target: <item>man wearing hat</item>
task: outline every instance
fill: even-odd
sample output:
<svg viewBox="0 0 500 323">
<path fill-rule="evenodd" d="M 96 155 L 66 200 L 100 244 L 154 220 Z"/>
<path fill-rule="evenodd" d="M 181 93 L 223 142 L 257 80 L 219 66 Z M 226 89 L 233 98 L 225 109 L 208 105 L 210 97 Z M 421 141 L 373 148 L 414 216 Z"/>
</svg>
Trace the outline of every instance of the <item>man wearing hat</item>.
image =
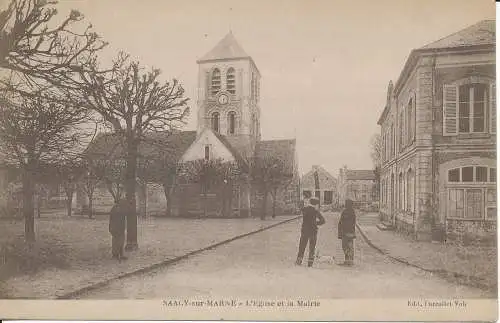
<svg viewBox="0 0 500 323">
<path fill-rule="evenodd" d="M 325 224 L 325 219 L 317 209 L 316 207 L 319 205 L 319 200 L 314 197 L 310 198 L 309 203 L 304 206 L 302 210 L 303 218 L 301 230 L 301 234 L 299 244 L 299 249 L 296 262 L 296 265 L 301 265 L 303 258 L 306 246 L 309 242 L 309 250 L 308 267 L 312 267 L 314 259 L 315 254 L 315 250 L 317 239 L 318 226 Z"/>
</svg>

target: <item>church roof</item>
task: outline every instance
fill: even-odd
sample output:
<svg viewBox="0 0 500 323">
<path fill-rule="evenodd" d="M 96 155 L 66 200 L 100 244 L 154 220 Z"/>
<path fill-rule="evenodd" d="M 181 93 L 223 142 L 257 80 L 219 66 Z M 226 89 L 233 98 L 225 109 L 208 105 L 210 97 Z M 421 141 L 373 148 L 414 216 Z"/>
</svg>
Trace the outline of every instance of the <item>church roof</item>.
<svg viewBox="0 0 500 323">
<path fill-rule="evenodd" d="M 228 140 L 228 137 L 224 136 L 219 133 L 215 131 L 214 132 L 215 136 L 224 144 L 234 157 L 239 165 L 243 168 L 244 172 L 248 170 L 248 165 L 247 161 L 240 151 Z"/>
<path fill-rule="evenodd" d="M 158 158 L 162 155 L 167 155 L 177 162 L 183 154 L 196 138 L 196 131 L 180 131 L 168 132 L 164 132 L 156 132 L 148 134 L 145 140 L 139 144 L 139 156 L 145 158 Z M 100 133 L 86 149 L 85 154 L 89 157 L 95 159 L 109 159 L 124 158 L 125 144 L 122 136 L 115 133 Z"/>
<path fill-rule="evenodd" d="M 199 62 L 215 60 L 226 59 L 249 58 L 250 57 L 243 49 L 237 41 L 231 31 L 215 46 L 215 47 L 201 58 L 197 61 Z"/>
<path fill-rule="evenodd" d="M 373 170 L 347 170 L 346 175 L 346 179 L 349 180 L 375 180 L 375 174 Z"/>
<path fill-rule="evenodd" d="M 477 23 L 429 44 L 420 48 L 421 50 L 430 49 L 435 49 L 454 48 L 468 46 L 486 45 L 495 44 L 495 20 L 484 20 Z"/>
<path fill-rule="evenodd" d="M 270 140 L 257 142 L 256 147 L 255 153 L 257 158 L 262 158 L 272 156 L 279 158 L 281 160 L 286 161 L 286 165 L 288 174 L 293 175 L 295 171 L 295 155 L 296 139 L 284 139 L 282 140 Z"/>
</svg>

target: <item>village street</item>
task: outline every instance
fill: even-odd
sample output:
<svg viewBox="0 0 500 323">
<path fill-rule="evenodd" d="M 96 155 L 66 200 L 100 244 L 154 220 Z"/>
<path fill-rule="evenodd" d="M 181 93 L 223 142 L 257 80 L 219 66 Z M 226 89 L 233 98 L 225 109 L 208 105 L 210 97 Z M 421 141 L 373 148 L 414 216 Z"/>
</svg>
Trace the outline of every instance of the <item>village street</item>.
<svg viewBox="0 0 500 323">
<path fill-rule="evenodd" d="M 296 220 L 244 238 L 192 257 L 173 265 L 158 269 L 152 272 L 119 280 L 81 296 L 82 299 L 142 299 L 184 297 L 212 298 L 237 296 L 241 298 L 260 297 L 307 297 L 316 299 L 327 298 L 399 298 L 404 297 L 447 298 L 465 298 L 488 297 L 487 293 L 479 289 L 458 285 L 418 269 L 394 261 L 379 253 L 367 244 L 359 234 L 356 243 L 355 266 L 351 268 L 336 265 L 343 261 L 343 254 L 337 235 L 338 213 L 325 213 L 327 223 L 320 228 L 317 249 L 322 256 L 334 255 L 336 264 L 326 259 L 317 260 L 313 268 L 294 266 L 300 229 L 300 220 Z M 373 221 L 373 217 L 368 220 L 360 215 L 357 222 Z M 187 236 L 184 239 L 194 239 L 197 237 Z"/>
</svg>

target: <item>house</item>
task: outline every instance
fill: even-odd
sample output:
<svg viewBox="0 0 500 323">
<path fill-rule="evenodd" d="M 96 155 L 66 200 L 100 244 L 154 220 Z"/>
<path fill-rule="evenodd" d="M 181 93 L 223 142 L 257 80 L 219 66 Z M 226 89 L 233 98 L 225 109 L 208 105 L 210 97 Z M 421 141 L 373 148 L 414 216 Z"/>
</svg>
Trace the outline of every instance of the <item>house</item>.
<svg viewBox="0 0 500 323">
<path fill-rule="evenodd" d="M 323 208 L 337 208 L 339 204 L 339 197 L 338 192 L 337 179 L 322 167 L 317 165 L 313 165 L 311 170 L 302 176 L 301 181 L 301 186 L 302 196 L 316 196 L 320 201 L 320 206 Z"/>
<path fill-rule="evenodd" d="M 469 237 L 493 239 L 496 235 L 496 116 L 495 63 L 495 22 L 487 19 L 411 52 L 396 83 L 390 82 L 387 91 L 387 101 L 379 120 L 383 150 L 383 160 L 381 168 L 381 192 L 380 201 L 382 217 L 400 230 L 410 233 L 418 239 L 442 240 Z"/>
<path fill-rule="evenodd" d="M 368 209 L 376 207 L 374 204 L 377 200 L 377 186 L 375 174 L 373 170 L 353 170 L 349 169 L 344 164 L 343 168 L 339 169 L 338 189 L 340 206 L 344 206 L 346 199 L 351 199 L 353 202 L 356 208 Z"/>
<path fill-rule="evenodd" d="M 141 160 L 153 162 L 162 158 L 153 154 L 162 153 L 167 148 L 169 158 L 177 165 L 175 177 L 170 188 L 161 188 L 161 183 L 153 177 L 148 181 L 157 183 L 139 183 L 138 200 L 143 211 L 148 201 L 154 200 L 165 208 L 166 197 L 169 197 L 169 213 L 174 216 L 188 216 L 205 217 L 209 216 L 242 217 L 262 212 L 262 207 L 266 206 L 267 211 L 275 208 L 276 213 L 288 213 L 295 212 L 298 206 L 299 192 L 298 166 L 295 139 L 261 140 L 260 119 L 261 115 L 260 100 L 260 73 L 254 61 L 242 48 L 236 40 L 233 34 L 229 33 L 209 52 L 197 61 L 199 69 L 197 107 L 198 124 L 196 132 L 177 132 L 173 134 L 165 134 L 153 142 L 163 141 L 161 146 L 155 146 L 146 142 L 141 144 L 140 149 Z M 283 181 L 279 181 L 279 189 L 270 192 L 274 199 L 269 199 L 269 203 L 263 204 L 263 193 L 258 184 L 253 181 L 254 164 L 268 160 L 281 165 Z M 97 139 L 88 150 L 94 160 L 101 160 L 106 163 L 114 159 L 123 160 L 121 150 L 113 152 L 115 140 L 119 147 L 121 142 L 108 133 Z M 102 185 L 98 194 L 101 200 L 99 204 L 108 207 L 114 201 L 108 185 Z M 161 193 L 150 194 L 155 187 L 156 192 L 166 192 L 165 197 L 161 198 Z M 166 173 L 160 173 L 156 177 L 165 177 Z M 150 170 L 149 165 L 145 169 Z"/>
</svg>

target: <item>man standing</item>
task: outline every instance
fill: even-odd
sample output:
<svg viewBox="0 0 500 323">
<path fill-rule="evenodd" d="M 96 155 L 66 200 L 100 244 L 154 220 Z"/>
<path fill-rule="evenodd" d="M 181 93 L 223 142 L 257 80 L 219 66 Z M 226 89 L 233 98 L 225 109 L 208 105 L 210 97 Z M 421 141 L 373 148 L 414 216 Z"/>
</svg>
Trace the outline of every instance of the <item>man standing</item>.
<svg viewBox="0 0 500 323">
<path fill-rule="evenodd" d="M 301 265 L 303 258 L 306 246 L 309 242 L 309 250 L 308 267 L 312 267 L 314 259 L 315 253 L 315 249 L 317 238 L 318 226 L 325 224 L 325 219 L 321 214 L 316 208 L 317 205 L 319 205 L 319 200 L 314 197 L 310 199 L 308 204 L 306 204 L 302 210 L 303 214 L 303 220 L 301 230 L 301 234 L 299 244 L 299 249 L 296 262 L 296 265 Z"/>
<path fill-rule="evenodd" d="M 354 209 L 352 200 L 348 199 L 345 202 L 345 208 L 342 213 L 338 225 L 338 238 L 342 240 L 342 246 L 345 256 L 345 260 L 344 265 L 348 266 L 352 266 L 354 263 L 354 247 L 355 231 L 356 217 Z"/>
<path fill-rule="evenodd" d="M 123 254 L 125 238 L 126 218 L 128 207 L 127 200 L 122 199 L 115 202 L 115 204 L 111 210 L 110 214 L 109 225 L 109 231 L 112 236 L 112 259 L 123 260 L 127 259 Z"/>
</svg>

